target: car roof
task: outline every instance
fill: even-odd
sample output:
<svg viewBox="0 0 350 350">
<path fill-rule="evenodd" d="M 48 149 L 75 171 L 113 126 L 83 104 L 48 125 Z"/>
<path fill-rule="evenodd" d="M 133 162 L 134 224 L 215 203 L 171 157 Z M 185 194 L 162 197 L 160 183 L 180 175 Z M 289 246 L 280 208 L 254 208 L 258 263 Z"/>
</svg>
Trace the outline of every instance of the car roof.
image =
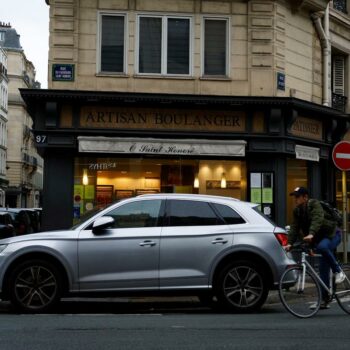
<svg viewBox="0 0 350 350">
<path fill-rule="evenodd" d="M 192 194 L 172 193 L 158 193 L 154 194 L 146 194 L 137 196 L 136 198 L 151 198 L 153 199 L 158 197 L 160 199 L 182 199 L 197 200 L 195 199 L 201 200 L 217 202 L 226 203 L 231 203 L 233 202 L 238 203 L 252 207 L 257 206 L 258 204 L 242 201 L 236 198 L 232 197 L 202 194 Z"/>
<path fill-rule="evenodd" d="M 29 209 L 24 208 L 8 208 L 2 207 L 4 208 L 0 208 L 0 211 L 3 212 L 8 212 L 17 213 L 22 212 Z"/>
</svg>

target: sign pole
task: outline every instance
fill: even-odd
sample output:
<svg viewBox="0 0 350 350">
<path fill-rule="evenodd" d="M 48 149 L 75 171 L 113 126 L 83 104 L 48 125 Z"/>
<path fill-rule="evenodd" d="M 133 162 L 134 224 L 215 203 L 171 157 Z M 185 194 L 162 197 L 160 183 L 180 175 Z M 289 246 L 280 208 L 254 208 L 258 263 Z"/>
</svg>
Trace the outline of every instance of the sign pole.
<svg viewBox="0 0 350 350">
<path fill-rule="evenodd" d="M 347 223 L 347 188 L 346 175 L 346 171 L 342 171 L 342 195 L 343 199 L 342 203 L 343 211 L 343 257 L 343 263 L 347 263 L 348 262 L 348 258 L 347 254 L 348 250 Z"/>
</svg>

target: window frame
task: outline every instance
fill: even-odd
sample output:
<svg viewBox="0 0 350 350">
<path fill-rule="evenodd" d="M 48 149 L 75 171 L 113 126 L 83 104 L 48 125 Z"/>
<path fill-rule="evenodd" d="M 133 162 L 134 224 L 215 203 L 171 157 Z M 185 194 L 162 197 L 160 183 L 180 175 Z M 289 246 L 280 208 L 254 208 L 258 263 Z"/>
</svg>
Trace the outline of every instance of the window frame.
<svg viewBox="0 0 350 350">
<path fill-rule="evenodd" d="M 127 75 L 128 69 L 127 70 L 128 64 L 127 60 L 128 44 L 128 14 L 124 12 L 98 11 L 98 15 L 97 26 L 98 30 L 97 37 L 97 41 L 96 73 L 98 75 Z M 116 72 L 102 71 L 101 63 L 102 61 L 102 30 L 103 16 L 107 16 L 124 17 L 124 40 L 123 63 L 123 72 Z"/>
<path fill-rule="evenodd" d="M 230 70 L 231 40 L 231 21 L 229 17 L 225 16 L 214 16 L 204 15 L 203 17 L 202 15 L 201 28 L 202 26 L 201 33 L 201 77 L 204 78 L 230 78 Z M 218 20 L 227 22 L 226 23 L 226 60 L 225 75 L 211 75 L 205 74 L 205 26 L 206 20 L 214 20 L 218 21 Z"/>
<path fill-rule="evenodd" d="M 137 75 L 144 76 L 171 77 L 193 77 L 193 16 L 176 14 L 166 15 L 168 14 L 142 13 L 138 13 L 136 19 L 136 29 L 135 52 L 135 71 Z M 140 35 L 139 36 L 140 28 L 140 18 L 159 18 L 162 20 L 161 47 L 161 68 L 160 73 L 146 73 L 140 72 L 139 65 L 139 57 Z M 168 74 L 167 72 L 168 64 L 167 66 L 168 42 L 168 19 L 184 19 L 189 20 L 189 74 L 173 74 L 175 73 Z"/>
</svg>

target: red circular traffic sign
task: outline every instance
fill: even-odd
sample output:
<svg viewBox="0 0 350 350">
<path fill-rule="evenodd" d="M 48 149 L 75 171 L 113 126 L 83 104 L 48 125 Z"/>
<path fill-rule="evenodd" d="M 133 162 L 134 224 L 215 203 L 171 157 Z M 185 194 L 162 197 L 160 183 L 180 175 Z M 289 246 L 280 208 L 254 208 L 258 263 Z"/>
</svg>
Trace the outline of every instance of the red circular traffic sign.
<svg viewBox="0 0 350 350">
<path fill-rule="evenodd" d="M 343 171 L 345 171 L 350 170 L 350 142 L 346 141 L 339 141 L 334 147 L 332 153 L 332 158 L 334 163 L 337 168 Z"/>
</svg>

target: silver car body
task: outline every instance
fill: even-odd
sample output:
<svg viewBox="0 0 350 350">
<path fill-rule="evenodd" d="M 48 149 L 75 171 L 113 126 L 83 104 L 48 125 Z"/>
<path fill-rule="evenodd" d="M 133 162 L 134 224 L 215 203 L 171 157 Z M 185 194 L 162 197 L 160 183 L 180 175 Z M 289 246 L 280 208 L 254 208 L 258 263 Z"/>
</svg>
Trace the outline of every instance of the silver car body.
<svg viewBox="0 0 350 350">
<path fill-rule="evenodd" d="M 61 264 L 67 274 L 68 292 L 138 291 L 193 290 L 207 290 L 212 287 L 214 275 L 217 267 L 224 258 L 235 253 L 256 255 L 266 262 L 270 269 L 272 281 L 271 288 L 276 287 L 280 276 L 287 266 L 293 263 L 283 249 L 273 233 L 277 230 L 282 231 L 252 208 L 257 205 L 225 197 L 198 195 L 164 194 L 139 196 L 116 203 L 100 212 L 80 225 L 71 230 L 46 232 L 8 238 L 0 241 L 0 248 L 8 245 L 0 252 L 0 292 L 3 288 L 7 269 L 20 258 L 29 254 L 41 254 L 50 255 Z M 186 226 L 165 226 L 134 228 L 108 228 L 96 235 L 90 227 L 97 218 L 108 215 L 111 211 L 128 203 L 139 201 L 151 201 L 156 200 L 187 200 L 221 204 L 232 207 L 246 222 L 234 225 Z"/>
</svg>

